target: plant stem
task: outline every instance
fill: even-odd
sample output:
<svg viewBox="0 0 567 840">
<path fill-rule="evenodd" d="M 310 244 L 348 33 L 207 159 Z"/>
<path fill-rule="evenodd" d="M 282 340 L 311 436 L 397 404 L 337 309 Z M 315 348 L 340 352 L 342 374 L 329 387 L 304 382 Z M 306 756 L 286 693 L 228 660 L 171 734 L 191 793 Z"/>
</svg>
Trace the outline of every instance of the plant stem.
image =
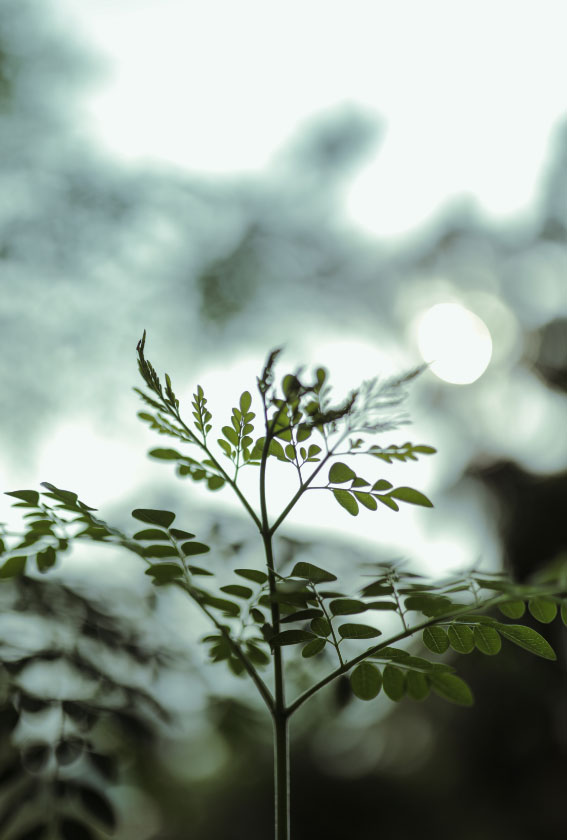
<svg viewBox="0 0 567 840">
<path fill-rule="evenodd" d="M 274 760 L 275 816 L 275 840 L 290 840 L 290 800 L 289 727 L 288 717 L 286 713 L 280 713 L 276 712 L 273 717 L 274 733 Z"/>
</svg>

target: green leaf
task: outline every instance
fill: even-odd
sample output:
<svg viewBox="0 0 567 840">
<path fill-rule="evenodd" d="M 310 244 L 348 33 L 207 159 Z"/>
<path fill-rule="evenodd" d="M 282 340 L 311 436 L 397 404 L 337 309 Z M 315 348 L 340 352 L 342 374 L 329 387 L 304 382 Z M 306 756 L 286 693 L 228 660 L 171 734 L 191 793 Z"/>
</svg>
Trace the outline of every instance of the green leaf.
<svg viewBox="0 0 567 840">
<path fill-rule="evenodd" d="M 214 596 L 209 593 L 201 591 L 200 598 L 203 603 L 213 608 L 222 610 L 226 616 L 235 617 L 240 614 L 240 606 L 234 602 Z"/>
<path fill-rule="evenodd" d="M 445 699 L 458 705 L 469 706 L 473 705 L 474 699 L 471 690 L 465 681 L 453 674 L 441 673 L 432 673 L 429 677 L 432 686 L 435 692 Z"/>
<path fill-rule="evenodd" d="M 143 548 L 144 557 L 164 558 L 162 557 L 177 557 L 178 555 L 177 551 L 172 545 L 151 545 Z"/>
<path fill-rule="evenodd" d="M 137 509 L 132 512 L 132 516 L 142 522 L 167 528 L 171 525 L 175 518 L 175 514 L 169 511 L 149 509 Z"/>
<path fill-rule="evenodd" d="M 376 481 L 372 487 L 372 491 L 383 491 L 391 489 L 393 487 L 392 483 L 384 479 L 380 479 Z"/>
<path fill-rule="evenodd" d="M 217 475 L 211 475 L 207 480 L 207 486 L 209 490 L 213 491 L 221 488 L 225 485 L 225 480 L 221 476 Z"/>
<path fill-rule="evenodd" d="M 304 630 L 297 630 L 294 629 L 290 630 L 285 630 L 278 633 L 271 637 L 270 642 L 281 646 L 306 642 L 316 639 L 315 635 L 312 632 Z"/>
<path fill-rule="evenodd" d="M 42 551 L 40 551 L 36 556 L 36 561 L 38 569 L 41 573 L 45 572 L 55 564 L 56 560 L 56 554 L 55 549 L 51 546 L 49 546 Z"/>
<path fill-rule="evenodd" d="M 133 538 L 137 540 L 160 540 L 169 541 L 169 537 L 167 532 L 161 530 L 155 529 L 145 529 L 134 534 Z"/>
<path fill-rule="evenodd" d="M 391 611 L 395 611 L 399 608 L 395 602 L 387 601 L 372 601 L 366 605 L 368 610 Z"/>
<path fill-rule="evenodd" d="M 299 621 L 305 621 L 322 616 L 322 611 L 318 608 L 307 608 L 290 614 L 280 619 L 281 623 L 289 623 Z"/>
<path fill-rule="evenodd" d="M 448 629 L 448 638 L 452 649 L 461 654 L 469 654 L 474 648 L 474 635 L 472 629 L 466 625 L 452 624 Z"/>
<path fill-rule="evenodd" d="M 521 625 L 498 624 L 498 630 L 500 634 L 515 644 L 536 655 L 549 660 L 557 660 L 556 654 L 550 644 L 536 631 L 531 628 Z"/>
<path fill-rule="evenodd" d="M 333 615 L 350 615 L 365 612 L 368 607 L 363 602 L 352 599 L 342 598 L 340 599 L 332 600 L 329 605 Z"/>
<path fill-rule="evenodd" d="M 337 577 L 328 571 L 307 562 L 298 562 L 295 565 L 291 574 L 292 577 L 297 577 L 308 580 L 313 583 L 331 582 L 337 580 Z"/>
<path fill-rule="evenodd" d="M 404 603 L 407 610 L 418 611 L 429 617 L 434 616 L 441 615 L 449 610 L 451 606 L 450 600 L 442 596 L 437 596 L 429 595 L 425 593 L 409 597 L 405 599 Z"/>
<path fill-rule="evenodd" d="M 406 675 L 406 688 L 408 696 L 417 701 L 421 701 L 427 698 L 429 694 L 429 683 L 427 677 L 422 673 L 415 671 L 409 670 Z"/>
<path fill-rule="evenodd" d="M 561 607 L 561 618 L 564 625 L 567 626 L 567 603 L 563 603 Z"/>
<path fill-rule="evenodd" d="M 14 491 L 6 492 L 5 494 L 22 500 L 27 503 L 31 505 L 37 506 L 39 502 L 39 494 L 37 491 L 29 490 L 22 490 L 18 491 Z"/>
<path fill-rule="evenodd" d="M 543 598 L 534 598 L 529 600 L 528 605 L 529 613 L 538 621 L 542 623 L 551 623 L 555 618 L 558 611 L 557 605 L 555 602 L 547 600 Z"/>
<path fill-rule="evenodd" d="M 353 495 L 346 490 L 338 489 L 333 489 L 332 491 L 335 498 L 340 505 L 348 511 L 351 515 L 356 516 L 360 510 L 357 502 Z"/>
<path fill-rule="evenodd" d="M 477 648 L 483 653 L 487 655 L 495 655 L 501 650 L 501 640 L 497 631 L 492 627 L 480 624 L 475 626 L 474 631 L 474 640 Z"/>
<path fill-rule="evenodd" d="M 241 414 L 245 414 L 249 411 L 251 404 L 252 400 L 251 395 L 248 391 L 244 391 L 241 396 L 239 402 Z"/>
<path fill-rule="evenodd" d="M 238 447 L 238 435 L 232 427 L 227 426 L 223 426 L 221 430 L 224 436 L 233 446 Z"/>
<path fill-rule="evenodd" d="M 252 581 L 256 583 L 263 584 L 268 580 L 268 575 L 261 571 L 254 569 L 234 569 L 235 573 L 240 576 L 244 578 Z"/>
<path fill-rule="evenodd" d="M 250 589 L 251 588 L 236 584 L 230 584 L 225 586 L 221 586 L 220 590 L 227 594 L 246 599 L 250 598 L 254 592 Z"/>
<path fill-rule="evenodd" d="M 188 565 L 189 572 L 194 575 L 209 576 L 213 576 L 213 573 L 200 567 L 192 565 Z"/>
<path fill-rule="evenodd" d="M 425 495 L 414 489 L 409 487 L 399 487 L 389 493 L 390 498 L 394 498 L 404 502 L 426 507 L 433 507 L 432 503 Z"/>
<path fill-rule="evenodd" d="M 399 668 L 393 665 L 388 664 L 384 669 L 383 674 L 383 687 L 386 694 L 392 701 L 397 702 L 404 696 L 405 690 L 405 676 L 403 671 Z"/>
<path fill-rule="evenodd" d="M 508 618 L 515 619 L 521 618 L 525 612 L 525 603 L 520 600 L 516 600 L 512 601 L 509 601 L 498 605 L 499 611 Z"/>
<path fill-rule="evenodd" d="M 345 464 L 341 462 L 336 462 L 331 467 L 329 471 L 328 478 L 329 482 L 335 484 L 341 484 L 356 478 L 355 472 Z"/>
<path fill-rule="evenodd" d="M 160 584 L 164 584 L 182 576 L 183 572 L 182 568 L 177 564 L 164 562 L 150 566 L 145 572 L 146 575 L 153 577 L 155 583 Z"/>
<path fill-rule="evenodd" d="M 191 539 L 195 537 L 195 534 L 190 533 L 180 529 L 174 528 L 170 528 L 170 534 L 176 539 Z"/>
<path fill-rule="evenodd" d="M 426 647 L 431 651 L 437 654 L 442 654 L 449 648 L 449 640 L 446 632 L 443 628 L 436 626 L 426 628 L 423 632 L 423 641 Z"/>
<path fill-rule="evenodd" d="M 377 495 L 376 498 L 383 504 L 391 509 L 395 511 L 399 511 L 399 507 L 395 501 L 388 496 L 381 495 Z"/>
<path fill-rule="evenodd" d="M 310 625 L 313 632 L 320 636 L 328 637 L 331 633 L 331 626 L 327 618 L 323 617 L 317 617 L 312 620 Z"/>
<path fill-rule="evenodd" d="M 210 547 L 206 545 L 199 542 L 185 542 L 181 547 L 182 551 L 185 556 L 193 556 L 206 553 L 210 551 Z"/>
<path fill-rule="evenodd" d="M 350 681 L 353 692 L 359 699 L 367 701 L 374 699 L 379 693 L 382 686 L 382 676 L 379 669 L 370 663 L 366 662 L 362 662 L 354 669 L 350 675 Z"/>
<path fill-rule="evenodd" d="M 362 624 L 348 623 L 343 625 L 339 626 L 338 631 L 341 637 L 347 639 L 362 639 L 373 638 L 381 635 L 381 631 L 371 626 Z"/>
<path fill-rule="evenodd" d="M 363 588 L 362 593 L 365 597 L 372 597 L 393 594 L 393 586 L 388 583 L 384 583 L 381 579 Z"/>
<path fill-rule="evenodd" d="M 156 448 L 148 452 L 149 456 L 157 459 L 166 460 L 178 460 L 183 458 L 182 454 L 176 450 L 171 448 Z"/>
<path fill-rule="evenodd" d="M 358 491 L 354 491 L 354 495 L 358 501 L 368 509 L 373 511 L 377 509 L 378 506 L 375 498 L 369 493 L 362 492 Z"/>
<path fill-rule="evenodd" d="M 24 554 L 20 556 L 14 556 L 6 560 L 6 561 L 0 569 L 0 579 L 6 579 L 18 576 L 24 574 L 27 558 Z"/>
<path fill-rule="evenodd" d="M 302 650 L 302 657 L 309 658 L 316 655 L 322 651 L 325 647 L 326 643 L 325 639 L 320 638 L 316 638 L 307 644 Z"/>
</svg>

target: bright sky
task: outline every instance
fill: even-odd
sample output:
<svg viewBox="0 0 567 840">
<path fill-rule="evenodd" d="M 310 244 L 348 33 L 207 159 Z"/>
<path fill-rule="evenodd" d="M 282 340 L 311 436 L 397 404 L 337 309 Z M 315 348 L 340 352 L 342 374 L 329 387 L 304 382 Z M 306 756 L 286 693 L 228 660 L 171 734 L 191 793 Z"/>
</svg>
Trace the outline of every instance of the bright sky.
<svg viewBox="0 0 567 840">
<path fill-rule="evenodd" d="M 383 236 L 400 234 L 423 222 L 452 196 L 473 193 L 486 214 L 498 219 L 524 212 L 534 198 L 538 176 L 544 166 L 552 127 L 566 111 L 567 54 L 563 46 L 567 24 L 567 4 L 562 0 L 476 0 L 472 2 L 449 0 L 348 0 L 290 0 L 284 4 L 263 0 L 120 0 L 51 0 L 65 28 L 81 37 L 109 62 L 109 73 L 86 103 L 93 133 L 107 149 L 124 158 L 166 162 L 197 172 L 220 173 L 261 170 L 304 120 L 325 108 L 353 101 L 386 121 L 386 135 L 379 154 L 360 172 L 347 202 L 350 215 L 364 227 Z"/>
</svg>

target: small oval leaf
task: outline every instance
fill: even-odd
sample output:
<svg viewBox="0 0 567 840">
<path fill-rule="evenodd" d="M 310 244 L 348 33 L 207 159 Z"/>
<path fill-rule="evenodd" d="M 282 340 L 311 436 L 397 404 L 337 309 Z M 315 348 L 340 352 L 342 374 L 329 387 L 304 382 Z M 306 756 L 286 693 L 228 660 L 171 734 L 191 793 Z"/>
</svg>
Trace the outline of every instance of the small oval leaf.
<svg viewBox="0 0 567 840">
<path fill-rule="evenodd" d="M 379 694 L 382 684 L 382 676 L 378 668 L 370 663 L 366 662 L 362 662 L 353 670 L 350 676 L 350 681 L 353 692 L 359 699 L 367 701 L 374 699 Z"/>
<path fill-rule="evenodd" d="M 335 462 L 330 468 L 328 476 L 329 482 L 335 484 L 341 484 L 356 478 L 355 472 L 345 464 L 341 462 Z"/>
<path fill-rule="evenodd" d="M 137 509 L 132 512 L 132 516 L 140 521 L 150 524 L 156 525 L 167 528 L 171 525 L 175 518 L 175 514 L 169 511 L 150 509 Z"/>
<path fill-rule="evenodd" d="M 347 639 L 362 639 L 373 638 L 381 635 L 381 631 L 374 627 L 368 625 L 360 624 L 349 623 L 339 626 L 338 631 L 341 637 Z"/>
</svg>

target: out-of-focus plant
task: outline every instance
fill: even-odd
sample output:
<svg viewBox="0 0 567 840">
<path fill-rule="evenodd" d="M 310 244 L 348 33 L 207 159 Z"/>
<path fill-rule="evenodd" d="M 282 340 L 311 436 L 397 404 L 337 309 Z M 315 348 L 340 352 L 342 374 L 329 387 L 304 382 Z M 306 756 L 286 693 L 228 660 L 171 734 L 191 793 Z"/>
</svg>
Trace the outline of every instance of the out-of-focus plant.
<svg viewBox="0 0 567 840">
<path fill-rule="evenodd" d="M 371 702 L 382 690 L 392 700 L 424 700 L 431 690 L 449 701 L 466 706 L 473 704 L 472 691 L 449 664 L 414 655 L 399 643 L 419 637 L 430 653 L 440 656 L 450 649 L 464 655 L 476 649 L 489 656 L 499 654 L 504 639 L 550 661 L 557 657 L 548 642 L 529 626 L 497 620 L 485 613 L 494 606 L 514 623 L 524 616 L 527 602 L 530 614 L 542 623 L 552 622 L 559 611 L 567 625 L 565 581 L 556 578 L 520 585 L 502 575 L 471 571 L 444 581 L 432 581 L 393 563 L 376 564 L 374 573 L 356 593 L 345 592 L 332 570 L 299 561 L 287 575 L 274 554 L 274 535 L 307 491 L 325 490 L 343 510 L 356 517 L 361 509 L 398 511 L 401 503 L 433 507 L 426 495 L 408 486 L 396 487 L 382 476 L 368 480 L 352 468 L 357 455 L 373 456 L 380 464 L 413 461 L 436 452 L 431 446 L 410 444 L 384 446 L 368 443 L 369 436 L 396 428 L 401 418 L 391 419 L 392 409 L 403 402 L 406 384 L 419 373 L 419 368 L 397 379 L 365 381 L 340 404 L 332 405 L 327 371 L 320 367 L 308 381 L 302 369 L 284 375 L 278 388 L 273 372 L 280 350 L 271 352 L 258 380 L 261 433 L 256 437 L 252 395 L 245 389 L 216 442 L 218 449 L 211 447 L 212 418 L 203 389 L 198 385 L 192 400 L 192 422 L 184 420 L 168 374 L 163 384 L 145 354 L 145 333 L 137 347 L 139 368 L 147 390 L 135 389 L 150 410 L 138 415 L 156 431 L 192 448 L 196 458 L 169 447 L 151 450 L 151 457 L 177 464 L 177 475 L 205 483 L 212 492 L 229 485 L 257 529 L 265 557 L 265 568 L 237 568 L 235 581 L 215 589 L 211 564 L 195 560 L 211 550 L 192 533 L 174 526 L 175 512 L 151 508 L 136 508 L 131 515 L 146 527 L 130 536 L 103 521 L 73 493 L 44 482 L 45 491 L 23 490 L 10 493 L 27 512 L 28 529 L 21 544 L 8 550 L 0 578 L 23 576 L 34 555 L 38 571 L 47 572 L 73 539 L 117 544 L 137 554 L 147 565 L 146 573 L 157 587 L 170 585 L 181 589 L 210 622 L 211 630 L 203 639 L 213 663 L 224 662 L 235 675 L 251 679 L 273 721 L 275 820 L 275 840 L 290 840 L 289 727 L 291 717 L 306 701 L 335 680 L 348 679 L 354 696 Z M 273 519 L 268 514 L 268 466 L 273 459 L 287 464 L 297 474 L 297 491 Z M 285 666 L 289 651 L 301 650 L 295 662 L 312 662 L 312 685 L 289 701 L 289 677 Z M 259 503 L 257 507 L 243 492 L 238 480 L 243 469 L 259 470 Z M 401 625 L 385 638 L 378 626 L 381 615 L 387 628 L 396 616 Z M 363 612 L 371 621 L 360 622 Z M 360 652 L 358 644 L 371 644 Z M 328 666 L 330 652 L 336 662 Z M 266 668 L 272 678 L 261 676 Z"/>
</svg>

